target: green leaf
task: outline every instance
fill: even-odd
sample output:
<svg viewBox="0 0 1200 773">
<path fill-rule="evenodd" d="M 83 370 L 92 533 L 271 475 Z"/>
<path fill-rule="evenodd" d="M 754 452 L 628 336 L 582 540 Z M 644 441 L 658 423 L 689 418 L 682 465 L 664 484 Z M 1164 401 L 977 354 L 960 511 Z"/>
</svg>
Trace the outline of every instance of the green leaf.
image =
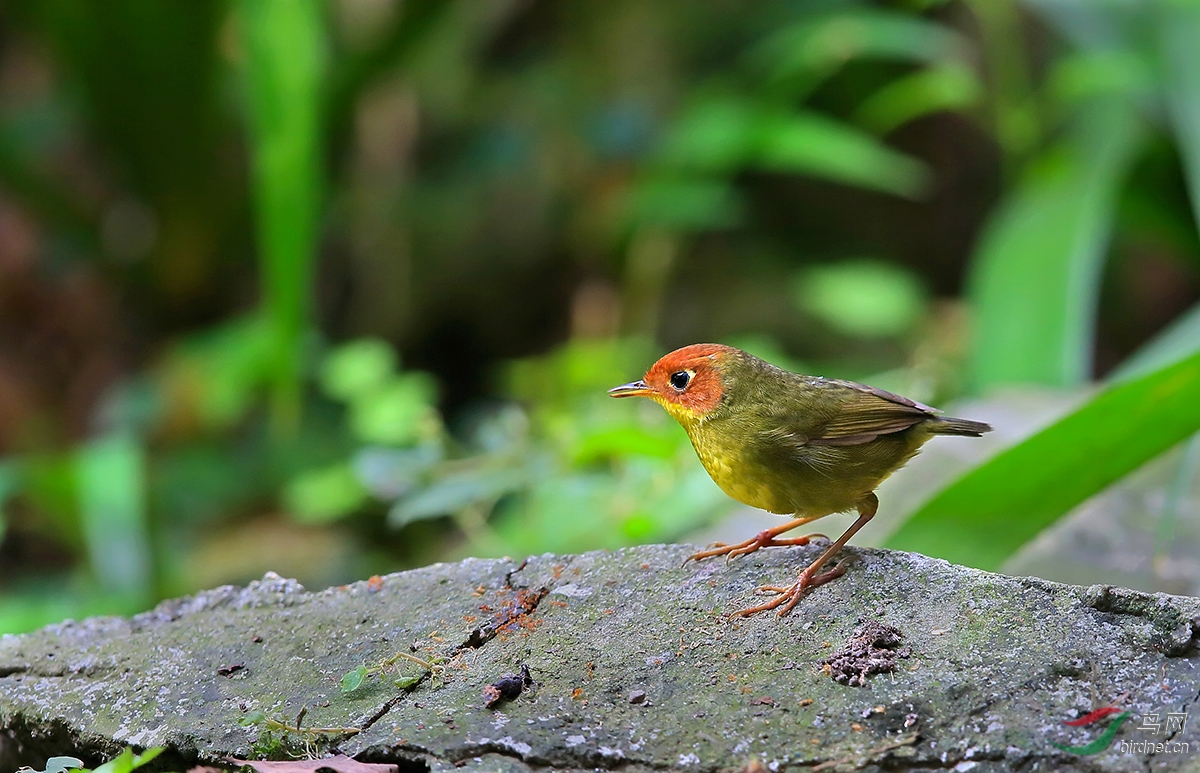
<svg viewBox="0 0 1200 773">
<path fill-rule="evenodd" d="M 74 588 L 70 583 L 47 585 L 48 593 L 10 593 L 0 595 L 0 634 L 28 632 L 68 618 L 81 619 L 104 615 L 115 615 L 128 616 L 146 608 L 147 599 L 126 595 L 116 595 L 97 593 L 95 588 L 85 589 Z"/>
<path fill-rule="evenodd" d="M 67 756 L 58 756 L 49 758 L 46 762 L 43 773 L 63 773 L 69 770 L 83 768 L 84 765 L 82 761 L 76 758 Z"/>
<path fill-rule="evenodd" d="M 164 747 L 155 747 L 147 750 L 139 755 L 134 755 L 132 749 L 127 747 L 117 757 L 95 769 L 91 773 L 128 773 L 152 761 L 164 751 Z"/>
<path fill-rule="evenodd" d="M 963 37 L 951 29 L 915 15 L 879 9 L 862 8 L 815 18 L 785 27 L 759 45 L 750 56 L 770 70 L 773 80 L 806 76 L 809 85 L 817 78 L 825 77 L 851 61 L 865 58 L 925 62 L 965 59 L 970 46 Z"/>
<path fill-rule="evenodd" d="M 892 80 L 862 103 L 857 112 L 858 121 L 876 133 L 885 134 L 915 119 L 931 113 L 965 109 L 978 103 L 982 99 L 983 87 L 975 73 L 966 66 L 955 64 L 925 69 Z"/>
<path fill-rule="evenodd" d="M 889 548 L 916 551 L 993 571 L 1011 554 L 1068 511 L 1200 429 L 1200 353 L 1189 358 L 1135 379 L 1111 385 L 1083 406 L 1032 437 L 1000 454 L 941 491 L 901 526 L 886 543 Z"/>
<path fill-rule="evenodd" d="M 659 160 L 667 166 L 724 174 L 732 173 L 744 163 L 751 143 L 760 108 L 740 97 L 721 94 L 704 98 L 693 104 L 676 119 L 658 151 Z"/>
<path fill-rule="evenodd" d="M 396 353 L 386 341 L 374 338 L 362 338 L 340 345 L 327 355 L 322 364 L 320 372 L 321 387 L 330 397 L 348 402 L 380 386 L 395 373 L 397 365 Z"/>
<path fill-rule="evenodd" d="M 1087 51 L 1065 56 L 1056 63 L 1049 77 L 1048 86 L 1056 101 L 1066 105 L 1084 102 L 1100 97 L 1128 97 L 1153 98 L 1157 86 L 1152 66 L 1144 57 L 1143 52 L 1131 50 L 1103 50 L 1099 51 Z"/>
<path fill-rule="evenodd" d="M 421 677 L 417 676 L 409 676 L 405 677 L 401 677 L 394 680 L 394 685 L 400 689 L 406 689 L 416 684 L 420 681 Z"/>
<path fill-rule="evenodd" d="M 377 388 L 356 396 L 350 406 L 349 425 L 356 438 L 363 442 L 387 445 L 404 445 L 424 437 L 437 420 L 434 405 L 436 391 L 431 377 L 424 373 L 412 372 L 392 378 Z"/>
<path fill-rule="evenodd" d="M 811 112 L 763 116 L 755 130 L 755 139 L 750 155 L 749 166 L 768 171 L 798 173 L 911 198 L 919 195 L 928 185 L 931 176 L 924 163 L 889 148 L 870 135 L 850 126 Z"/>
<path fill-rule="evenodd" d="M 793 294 L 796 305 L 842 333 L 864 337 L 894 337 L 908 332 L 923 315 L 926 293 L 913 273 L 896 265 L 875 260 L 848 260 L 832 264 L 812 267 L 797 275 Z"/>
<path fill-rule="evenodd" d="M 119 431 L 86 443 L 77 452 L 78 491 L 81 518 L 92 570 L 103 588 L 111 592 L 149 596 L 151 580 L 151 552 L 145 498 L 145 457 L 141 442 L 129 433 Z"/>
<path fill-rule="evenodd" d="M 163 370 L 168 392 L 193 395 L 199 417 L 206 426 L 224 430 L 243 417 L 270 377 L 271 342 L 269 329 L 262 315 L 250 315 L 229 321 L 185 340 L 171 354 Z"/>
<path fill-rule="evenodd" d="M 321 205 L 321 102 L 326 53 L 320 4 L 287 0 L 243 0 L 239 4 L 245 48 L 245 76 L 250 108 L 256 229 L 267 320 L 271 334 L 271 358 L 274 383 L 272 408 L 276 431 L 293 431 L 299 422 L 301 343 L 311 324 L 311 291 Z"/>
<path fill-rule="evenodd" d="M 923 163 L 881 144 L 878 139 L 851 126 L 810 111 L 784 111 L 763 106 L 738 97 L 717 94 L 695 104 L 680 117 L 660 148 L 659 160 L 668 167 L 695 172 L 728 175 L 745 168 L 804 174 L 903 196 L 915 196 L 928 184 L 929 172 Z M 715 189 L 702 196 L 692 192 L 690 207 L 711 217 L 718 200 Z M 668 197 L 657 205 L 665 211 L 683 211 L 680 204 L 667 208 Z M 702 209 L 698 203 L 707 203 L 710 209 Z"/>
<path fill-rule="evenodd" d="M 1081 114 L 1068 138 L 1039 162 L 990 219 L 973 260 L 969 290 L 975 314 L 973 377 L 978 388 L 1010 383 L 1033 383 L 1060 386 L 1078 385 L 1090 378 L 1095 314 L 1100 278 L 1114 215 L 1116 194 L 1145 132 L 1132 106 L 1117 99 L 1096 103 Z"/>
<path fill-rule="evenodd" d="M 240 726 L 247 727 L 260 725 L 266 721 L 266 716 L 264 712 L 256 710 L 239 717 L 237 721 Z"/>
<path fill-rule="evenodd" d="M 149 763 L 159 756 L 165 749 L 165 747 L 153 747 L 135 756 L 132 767 L 135 769 Z"/>
<path fill-rule="evenodd" d="M 364 681 L 368 672 L 366 666 L 361 664 L 353 670 L 343 675 L 340 684 L 341 693 L 351 693 L 358 689 Z"/>
<path fill-rule="evenodd" d="M 368 493 L 348 463 L 340 463 L 332 466 L 303 473 L 288 483 L 283 493 L 284 505 L 297 522 L 314 524 L 327 522 L 338 519 L 355 511 L 366 501 Z"/>
<path fill-rule="evenodd" d="M 721 230 L 733 227 L 742 220 L 744 208 L 741 198 L 727 181 L 701 178 L 680 178 L 657 176 L 637 183 L 632 189 L 626 206 L 629 227 L 657 227 L 675 231 Z"/>
<path fill-rule="evenodd" d="M 635 424 L 618 424 L 606 423 L 602 426 L 586 430 L 573 447 L 573 464 L 584 465 L 603 459 L 631 455 L 646 456 L 665 459 L 674 457 L 682 439 L 674 427 L 665 427 L 654 430 Z"/>
<path fill-rule="evenodd" d="M 1094 50 L 1126 50 L 1135 48 L 1146 31 L 1147 12 L 1172 2 L 1158 3 L 1129 2 L 1106 0 L 1095 2 L 1077 2 L 1073 0 L 1025 0 L 1024 5 L 1037 13 L 1039 18 L 1050 26 L 1075 48 Z M 1193 0 L 1182 0 L 1185 4 Z"/>
<path fill-rule="evenodd" d="M 398 502 L 388 514 L 389 525 L 400 527 L 412 521 L 456 513 L 473 504 L 493 502 L 504 494 L 517 490 L 525 484 L 527 476 L 523 470 L 511 469 L 502 469 L 491 471 L 473 471 L 449 475 L 411 496 Z"/>
<path fill-rule="evenodd" d="M 134 764 L 134 757 L 132 749 L 127 747 L 115 758 L 94 769 L 91 773 L 128 773 L 133 770 Z"/>
<path fill-rule="evenodd" d="M 134 755 L 132 749 L 127 747 L 121 753 L 90 773 L 129 773 L 150 762 L 163 753 L 164 747 L 157 747 L 145 750 L 142 754 Z M 63 757 L 56 757 L 57 760 Z"/>
</svg>

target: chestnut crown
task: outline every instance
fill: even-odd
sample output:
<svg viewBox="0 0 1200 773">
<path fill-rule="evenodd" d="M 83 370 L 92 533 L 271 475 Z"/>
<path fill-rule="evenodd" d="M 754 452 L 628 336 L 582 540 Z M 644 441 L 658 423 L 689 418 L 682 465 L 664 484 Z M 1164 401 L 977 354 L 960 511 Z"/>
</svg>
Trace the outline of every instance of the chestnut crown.
<svg viewBox="0 0 1200 773">
<path fill-rule="evenodd" d="M 658 402 L 677 418 L 700 418 L 712 411 L 720 402 L 724 388 L 720 368 L 725 359 L 739 350 L 719 344 L 693 344 L 668 353 L 652 365 L 641 380 L 613 388 L 609 393 L 612 397 L 645 396 Z"/>
</svg>

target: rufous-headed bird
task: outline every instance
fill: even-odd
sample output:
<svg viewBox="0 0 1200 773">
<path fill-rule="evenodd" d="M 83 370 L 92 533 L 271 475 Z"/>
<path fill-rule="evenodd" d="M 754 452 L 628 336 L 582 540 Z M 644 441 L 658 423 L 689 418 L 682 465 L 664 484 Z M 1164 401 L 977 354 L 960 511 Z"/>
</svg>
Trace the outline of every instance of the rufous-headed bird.
<svg viewBox="0 0 1200 773">
<path fill-rule="evenodd" d="M 993 428 L 983 422 L 939 416 L 937 410 L 898 395 L 851 381 L 801 375 L 785 371 L 739 349 L 717 344 L 692 344 L 661 357 L 640 380 L 608 390 L 612 397 L 646 396 L 663 406 L 685 429 L 703 466 L 721 489 L 739 502 L 777 514 L 791 514 L 793 519 L 734 546 L 721 543 L 690 556 L 688 560 L 724 555 L 730 558 L 770 546 L 807 544 L 813 535 L 781 539 L 783 533 L 830 514 L 856 509 L 860 517 L 788 586 L 764 586 L 758 590 L 774 594 L 770 601 L 735 612 L 742 617 L 777 608 L 781 617 L 792 609 L 807 590 L 844 574 L 844 561 L 820 574 L 819 569 L 874 516 L 879 502 L 873 490 L 889 475 L 917 453 L 921 446 L 935 435 L 979 436 Z"/>
</svg>

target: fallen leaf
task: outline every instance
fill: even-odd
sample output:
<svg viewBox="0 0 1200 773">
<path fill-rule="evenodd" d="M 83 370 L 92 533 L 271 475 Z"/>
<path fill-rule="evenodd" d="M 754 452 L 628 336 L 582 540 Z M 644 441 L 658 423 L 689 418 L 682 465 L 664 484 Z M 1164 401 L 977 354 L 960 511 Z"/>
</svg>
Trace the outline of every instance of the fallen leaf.
<svg viewBox="0 0 1200 773">
<path fill-rule="evenodd" d="M 366 666 L 361 664 L 353 670 L 344 674 L 340 682 L 340 688 L 342 693 L 349 693 L 358 689 L 365 679 L 368 673 Z"/>
<path fill-rule="evenodd" d="M 77 758 L 66 756 L 56 756 L 47 760 L 43 771 L 35 771 L 33 768 L 25 766 L 18 769 L 18 773 L 64 773 L 69 770 L 83 768 L 84 763 Z"/>
</svg>

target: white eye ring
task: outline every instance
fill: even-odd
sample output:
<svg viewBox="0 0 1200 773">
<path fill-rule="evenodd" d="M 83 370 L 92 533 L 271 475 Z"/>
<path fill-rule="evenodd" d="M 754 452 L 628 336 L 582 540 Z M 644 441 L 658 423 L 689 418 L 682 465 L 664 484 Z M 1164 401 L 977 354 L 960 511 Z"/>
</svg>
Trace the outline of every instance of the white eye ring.
<svg viewBox="0 0 1200 773">
<path fill-rule="evenodd" d="M 669 382 L 672 388 L 680 392 L 684 391 L 690 384 L 696 373 L 691 370 L 673 372 L 669 378 Z"/>
</svg>

